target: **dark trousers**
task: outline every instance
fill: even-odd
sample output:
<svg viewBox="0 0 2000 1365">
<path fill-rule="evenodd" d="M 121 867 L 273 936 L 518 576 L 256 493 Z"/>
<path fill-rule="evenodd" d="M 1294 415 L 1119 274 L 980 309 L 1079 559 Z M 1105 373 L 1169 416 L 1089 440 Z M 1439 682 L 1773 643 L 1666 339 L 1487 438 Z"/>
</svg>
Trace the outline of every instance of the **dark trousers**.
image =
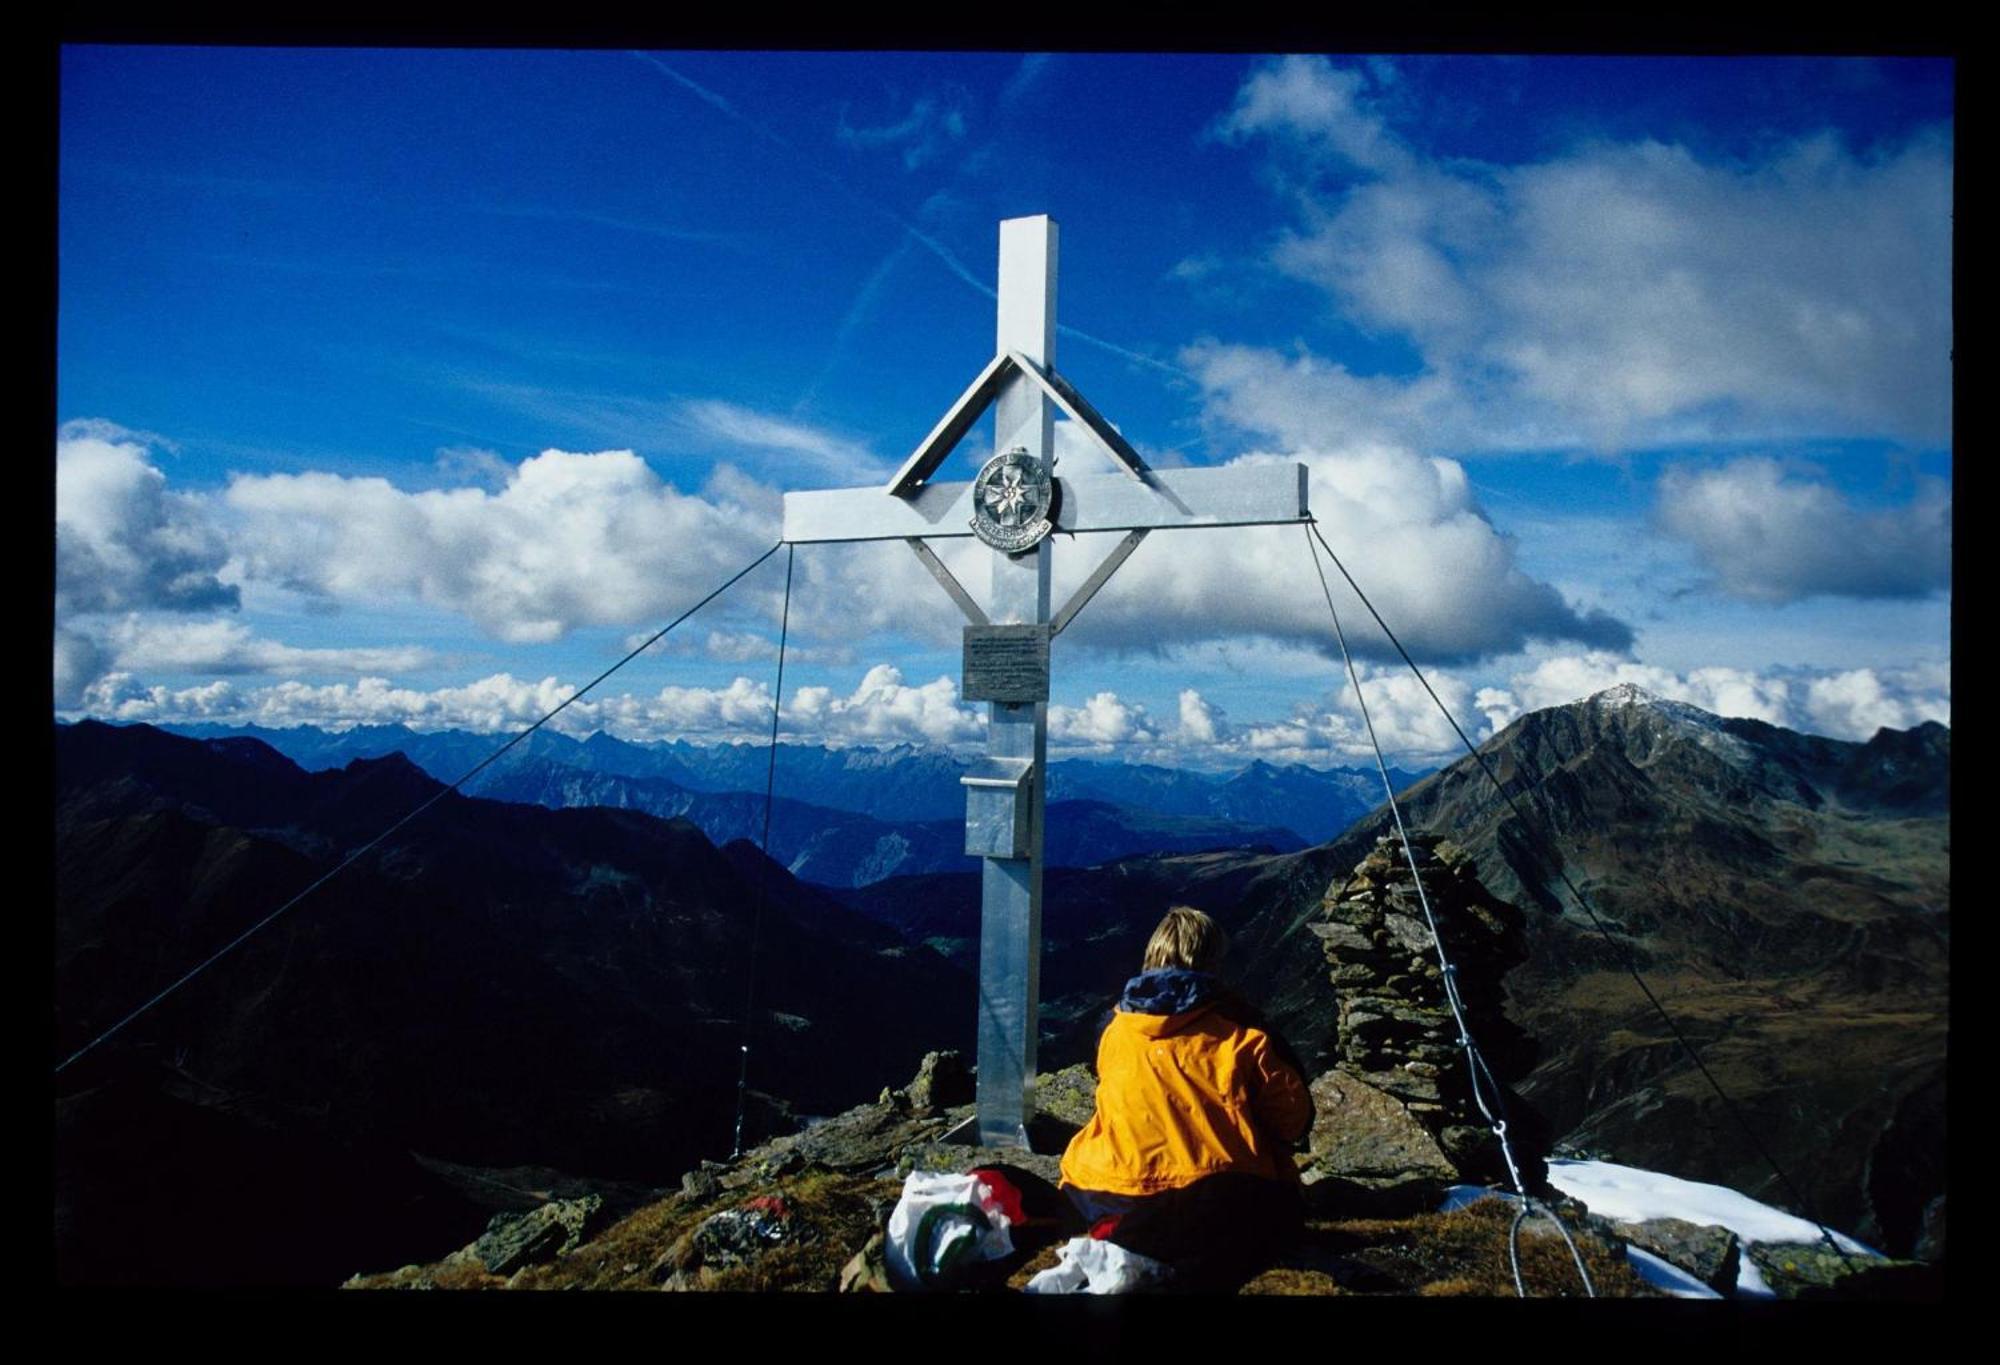
<svg viewBox="0 0 2000 1365">
<path fill-rule="evenodd" d="M 1303 1201 L 1299 1187 L 1289 1182 L 1240 1173 L 1221 1173 L 1180 1188 L 1141 1197 L 1119 1196 L 1065 1187 L 1064 1192 L 1094 1233 L 1131 1251 L 1174 1266 L 1176 1286 L 1191 1289 L 1226 1289 L 1235 1287 L 1296 1245 L 1303 1228 Z"/>
</svg>

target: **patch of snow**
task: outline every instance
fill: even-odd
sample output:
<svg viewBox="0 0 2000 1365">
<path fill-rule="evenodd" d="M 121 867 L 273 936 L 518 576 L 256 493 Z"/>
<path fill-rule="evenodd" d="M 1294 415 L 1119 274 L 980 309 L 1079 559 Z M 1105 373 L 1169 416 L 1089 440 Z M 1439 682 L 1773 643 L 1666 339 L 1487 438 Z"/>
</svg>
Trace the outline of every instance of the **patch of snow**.
<svg viewBox="0 0 2000 1365">
<path fill-rule="evenodd" d="M 1703 1226 L 1721 1226 L 1734 1232 L 1746 1250 L 1740 1258 L 1735 1294 L 1740 1298 L 1772 1299 L 1775 1295 L 1747 1253 L 1748 1245 L 1759 1242 L 1819 1242 L 1822 1234 L 1813 1222 L 1762 1203 L 1732 1189 L 1599 1160 L 1551 1159 L 1548 1163 L 1549 1183 L 1562 1193 L 1580 1200 L 1595 1214 L 1619 1222 L 1640 1222 L 1656 1218 L 1675 1218 Z M 1723 1298 L 1686 1272 L 1639 1248 L 1627 1246 L 1628 1263 L 1644 1281 L 1679 1298 Z M 1486 1198 L 1515 1199 L 1506 1191 L 1475 1185 L 1450 1185 L 1438 1212 L 1450 1212 Z M 1881 1252 L 1836 1231 L 1838 1244 L 1849 1253 L 1880 1258 Z"/>
<path fill-rule="evenodd" d="M 1452 1212 L 1485 1198 L 1513 1198 L 1501 1191 L 1478 1185 L 1456 1184 L 1448 1187 L 1444 1202 L 1438 1208 L 1437 1212 Z"/>
<path fill-rule="evenodd" d="M 1550 1160 L 1548 1181 L 1563 1193 L 1581 1200 L 1592 1212 L 1617 1221 L 1642 1221 L 1653 1218 L 1676 1218 L 1700 1225 L 1721 1226 L 1733 1231 L 1744 1245 L 1760 1242 L 1816 1242 L 1822 1239 L 1818 1227 L 1808 1220 L 1761 1203 L 1730 1188 L 1688 1180 L 1604 1161 Z M 1742 1297 L 1771 1298 L 1773 1293 L 1747 1254 L 1742 1255 L 1736 1293 Z M 1844 1251 L 1878 1258 L 1882 1253 L 1836 1231 L 1833 1235 Z"/>
<path fill-rule="evenodd" d="M 1752 757 L 1750 749 L 1739 737 L 1728 732 L 1722 717 L 1691 704 L 1664 698 L 1629 683 L 1622 683 L 1589 696 L 1588 703 L 1596 707 L 1644 707 L 1688 732 L 1698 744 L 1733 761 L 1746 762 Z"/>
<path fill-rule="evenodd" d="M 1693 1276 L 1659 1257 L 1636 1246 L 1628 1245 L 1626 1249 L 1627 1261 L 1633 1270 L 1644 1282 L 1677 1298 L 1704 1299 L 1721 1299 L 1723 1296 Z"/>
</svg>

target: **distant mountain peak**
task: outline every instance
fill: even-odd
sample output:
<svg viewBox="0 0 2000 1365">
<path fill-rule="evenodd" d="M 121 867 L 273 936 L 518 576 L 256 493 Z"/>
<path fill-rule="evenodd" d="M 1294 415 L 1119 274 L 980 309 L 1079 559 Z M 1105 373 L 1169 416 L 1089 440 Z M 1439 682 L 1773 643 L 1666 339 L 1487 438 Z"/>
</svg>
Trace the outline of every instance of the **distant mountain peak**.
<svg viewBox="0 0 2000 1365">
<path fill-rule="evenodd" d="M 1745 753 L 1739 741 L 1729 734 L 1723 717 L 1692 704 L 1663 697 L 1631 683 L 1621 683 L 1592 695 L 1582 704 L 1597 710 L 1623 709 L 1630 710 L 1642 709 L 1662 721 L 1677 723 L 1681 730 L 1701 732 L 1699 737 L 1709 748 L 1719 744 L 1733 756 L 1742 757 Z"/>
<path fill-rule="evenodd" d="M 1603 706 L 1618 705 L 1644 705 L 1657 704 L 1665 699 L 1632 683 L 1627 682 L 1618 684 L 1598 692 L 1587 698 L 1591 704 Z"/>
</svg>

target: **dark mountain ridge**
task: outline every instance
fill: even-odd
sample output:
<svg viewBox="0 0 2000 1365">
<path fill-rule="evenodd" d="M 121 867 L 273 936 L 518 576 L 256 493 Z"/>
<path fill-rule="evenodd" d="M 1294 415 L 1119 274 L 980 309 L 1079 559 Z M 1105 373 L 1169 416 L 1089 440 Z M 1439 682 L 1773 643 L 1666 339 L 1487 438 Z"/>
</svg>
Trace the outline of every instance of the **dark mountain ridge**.
<svg viewBox="0 0 2000 1365">
<path fill-rule="evenodd" d="M 319 1280 L 351 1268 L 356 1238 L 389 1244 L 479 1211 L 424 1172 L 412 1152 L 477 1169 L 533 1165 L 645 1183 L 666 1181 L 730 1143 L 754 925 L 759 918 L 751 1134 L 782 1130 L 787 1106 L 828 1113 L 867 1097 L 944 1036 L 969 1042 L 971 983 L 941 959 L 839 906 L 742 845 L 719 851 L 691 824 L 609 809 L 549 810 L 451 795 L 58 1079 L 58 1232 L 64 1278 L 236 1282 Z M 400 756 L 309 775 L 254 740 L 198 742 L 150 730 L 81 724 L 56 731 L 56 1058 L 65 1057 L 439 788 Z M 301 1253 L 281 1220 L 245 1216 L 232 1189 L 282 1165 L 275 1151 L 329 1173 L 349 1205 L 329 1210 L 324 1265 Z"/>
</svg>

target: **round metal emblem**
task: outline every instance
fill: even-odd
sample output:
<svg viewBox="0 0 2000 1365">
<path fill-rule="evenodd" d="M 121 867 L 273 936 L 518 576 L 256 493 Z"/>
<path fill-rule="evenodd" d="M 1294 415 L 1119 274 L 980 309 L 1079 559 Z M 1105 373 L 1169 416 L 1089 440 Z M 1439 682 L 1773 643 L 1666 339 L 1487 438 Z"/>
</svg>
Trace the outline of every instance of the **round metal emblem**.
<svg viewBox="0 0 2000 1365">
<path fill-rule="evenodd" d="M 993 548 L 1015 555 L 1035 547 L 1053 528 L 1055 490 L 1049 469 L 1019 447 L 991 457 L 979 472 L 973 487 L 974 515 L 970 524 L 977 537 Z"/>
</svg>

